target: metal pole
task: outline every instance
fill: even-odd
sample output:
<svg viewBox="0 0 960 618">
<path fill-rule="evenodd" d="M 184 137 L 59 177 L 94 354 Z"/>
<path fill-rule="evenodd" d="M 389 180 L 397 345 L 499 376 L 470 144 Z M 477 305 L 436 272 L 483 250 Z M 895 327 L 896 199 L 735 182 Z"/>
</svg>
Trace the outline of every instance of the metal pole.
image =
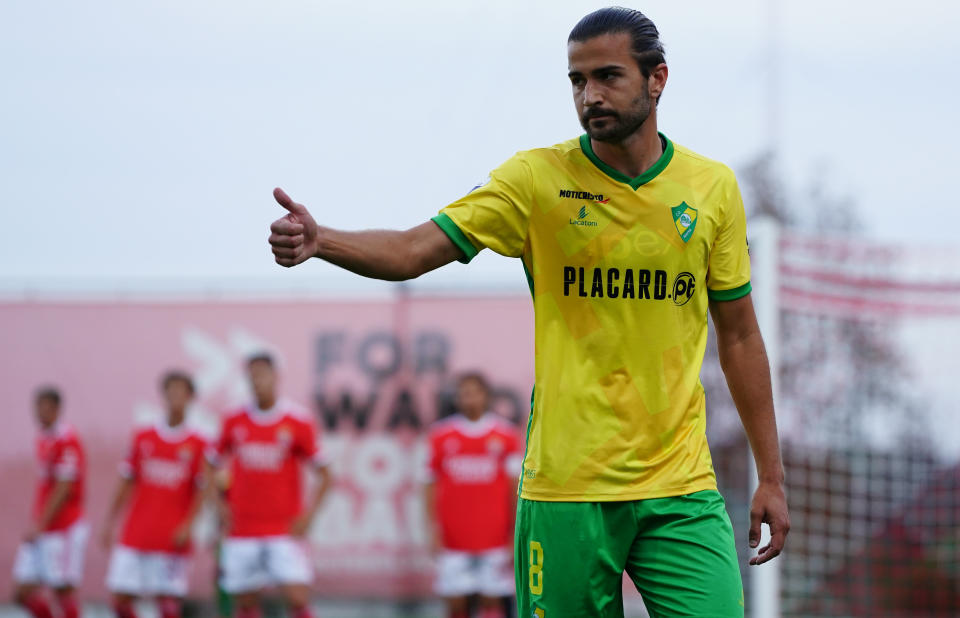
<svg viewBox="0 0 960 618">
<path fill-rule="evenodd" d="M 781 112 L 781 94 L 780 83 L 781 67 L 780 38 L 781 34 L 780 23 L 780 11 L 779 0 L 768 0 L 767 4 L 766 35 L 767 54 L 766 72 L 766 125 L 768 150 L 771 155 L 777 155 L 782 147 Z"/>
<path fill-rule="evenodd" d="M 778 381 L 779 369 L 779 307 L 778 296 L 779 280 L 779 225 L 773 218 L 764 217 L 750 221 L 752 265 L 753 269 L 752 284 L 757 317 L 769 359 L 774 406 L 779 399 Z M 759 566 L 749 567 L 751 582 L 748 613 L 752 618 L 779 618 L 781 614 L 780 599 L 780 557 Z M 754 458 L 749 452 L 749 485 L 751 498 L 758 486 L 758 475 Z M 760 546 L 766 545 L 770 539 L 769 527 L 763 523 Z"/>
</svg>

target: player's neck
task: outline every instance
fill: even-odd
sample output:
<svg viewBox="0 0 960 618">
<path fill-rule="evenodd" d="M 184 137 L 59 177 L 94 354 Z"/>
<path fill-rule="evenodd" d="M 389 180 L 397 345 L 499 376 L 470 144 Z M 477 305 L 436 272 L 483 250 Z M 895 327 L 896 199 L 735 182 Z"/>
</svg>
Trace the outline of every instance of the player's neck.
<svg viewBox="0 0 960 618">
<path fill-rule="evenodd" d="M 461 411 L 461 414 L 468 420 L 472 422 L 476 422 L 483 418 L 486 412 L 485 410 L 477 412 L 478 411 L 472 411 L 468 413 L 467 411 Z"/>
<path fill-rule="evenodd" d="M 277 400 L 276 395 L 270 395 L 272 396 L 259 397 L 255 400 L 259 411 L 264 412 L 268 412 L 272 410 L 276 404 Z"/>
<path fill-rule="evenodd" d="M 58 417 L 48 424 L 40 423 L 40 429 L 41 433 L 46 434 L 51 434 L 56 433 L 59 428 L 60 424 L 60 418 Z"/>
<path fill-rule="evenodd" d="M 636 178 L 655 165 L 663 153 L 663 146 L 657 128 L 656 113 L 653 109 L 648 118 L 638 130 L 623 141 L 617 143 L 601 142 L 591 139 L 591 145 L 596 156 L 605 163 L 620 172 L 631 178 Z"/>
<path fill-rule="evenodd" d="M 169 428 L 173 429 L 182 426 L 185 420 L 185 413 L 182 411 L 169 411 L 167 416 L 166 423 Z"/>
</svg>

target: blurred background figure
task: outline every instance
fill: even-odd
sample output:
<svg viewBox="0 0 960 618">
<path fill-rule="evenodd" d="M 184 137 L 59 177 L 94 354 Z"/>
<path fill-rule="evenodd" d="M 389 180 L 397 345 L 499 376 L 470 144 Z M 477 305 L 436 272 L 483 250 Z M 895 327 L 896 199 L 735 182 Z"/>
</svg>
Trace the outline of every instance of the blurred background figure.
<svg viewBox="0 0 960 618">
<path fill-rule="evenodd" d="M 61 420 L 61 395 L 57 388 L 46 386 L 37 390 L 35 397 L 35 415 L 40 428 L 36 443 L 36 452 L 40 476 L 35 498 L 32 525 L 25 533 L 14 563 L 15 600 L 36 618 L 52 618 L 53 613 L 44 592 L 44 588 L 52 589 L 62 618 L 78 618 L 78 610 L 75 589 L 82 578 L 84 555 L 89 528 L 83 518 L 85 458 L 82 444 L 73 429 Z"/>
<path fill-rule="evenodd" d="M 487 380 L 480 372 L 462 374 L 458 381 L 456 401 L 457 413 L 435 423 L 429 432 L 428 443 L 429 454 L 425 490 L 426 513 L 432 547 L 436 557 L 435 592 L 445 599 L 450 618 L 465 618 L 470 615 L 469 597 L 476 595 L 479 618 L 500 618 L 505 615 L 502 598 L 512 596 L 514 589 L 512 537 L 517 483 L 522 459 L 517 429 L 502 417 L 489 411 L 490 391 Z"/>
<path fill-rule="evenodd" d="M 136 431 L 126 457 L 119 466 L 120 480 L 116 487 L 101 535 L 102 544 L 107 549 L 113 544 L 115 524 L 123 507 L 131 501 L 119 542 L 112 550 L 106 581 L 117 618 L 136 618 L 133 602 L 137 597 L 156 597 L 161 618 L 178 618 L 182 612 L 183 599 L 187 595 L 192 526 L 203 502 L 203 460 L 207 447 L 205 439 L 185 426 L 187 408 L 194 396 L 195 390 L 191 377 L 182 371 L 170 371 L 162 377 L 161 386 L 166 408 L 166 418 L 149 427 Z"/>
<path fill-rule="evenodd" d="M 293 618 L 310 618 L 310 585 L 313 575 L 304 537 L 330 483 L 329 473 L 318 446 L 316 430 L 307 411 L 292 402 L 278 398 L 276 364 L 269 354 L 258 354 L 247 359 L 247 371 L 254 398 L 252 403 L 230 414 L 225 418 L 219 440 L 209 460 L 218 467 L 230 458 L 229 488 L 220 509 L 225 535 L 220 550 L 221 587 L 234 598 L 236 618 L 258 618 L 260 614 L 260 593 L 267 587 L 278 585 Z M 302 464 L 309 463 L 317 478 L 312 496 L 305 509 L 302 502 Z"/>
</svg>

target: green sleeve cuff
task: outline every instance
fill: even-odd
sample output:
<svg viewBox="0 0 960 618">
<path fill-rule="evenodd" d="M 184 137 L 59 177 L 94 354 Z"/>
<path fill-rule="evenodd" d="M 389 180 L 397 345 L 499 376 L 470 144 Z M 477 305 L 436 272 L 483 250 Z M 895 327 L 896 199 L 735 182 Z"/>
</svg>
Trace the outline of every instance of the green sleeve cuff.
<svg viewBox="0 0 960 618">
<path fill-rule="evenodd" d="M 714 290 L 708 289 L 708 299 L 716 301 L 729 301 L 736 300 L 745 296 L 753 290 L 750 281 L 736 288 L 725 290 Z"/>
<path fill-rule="evenodd" d="M 465 256 L 457 261 L 465 264 L 470 262 L 478 253 L 478 251 L 467 238 L 460 229 L 447 214 L 442 212 L 430 219 L 440 227 L 440 228 L 461 251 Z"/>
</svg>

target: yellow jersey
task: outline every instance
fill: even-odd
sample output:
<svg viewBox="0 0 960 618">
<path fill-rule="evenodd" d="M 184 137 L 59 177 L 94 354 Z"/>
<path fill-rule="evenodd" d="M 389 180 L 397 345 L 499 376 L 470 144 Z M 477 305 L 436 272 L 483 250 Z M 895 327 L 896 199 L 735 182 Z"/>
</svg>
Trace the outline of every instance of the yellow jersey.
<svg viewBox="0 0 960 618">
<path fill-rule="evenodd" d="M 602 162 L 593 151 L 587 135 L 551 147 L 519 152 L 491 173 L 487 182 L 443 210 L 433 219 L 462 251 L 466 263 L 484 248 L 523 260 L 535 307 L 535 385 L 520 487 L 521 498 L 546 501 L 612 501 L 674 496 L 717 487 L 706 435 L 704 392 L 699 377 L 707 339 L 708 300 L 735 300 L 751 292 L 744 206 L 734 175 L 728 167 L 675 144 L 662 135 L 663 153 L 656 164 L 637 178 L 630 178 Z"/>
</svg>

